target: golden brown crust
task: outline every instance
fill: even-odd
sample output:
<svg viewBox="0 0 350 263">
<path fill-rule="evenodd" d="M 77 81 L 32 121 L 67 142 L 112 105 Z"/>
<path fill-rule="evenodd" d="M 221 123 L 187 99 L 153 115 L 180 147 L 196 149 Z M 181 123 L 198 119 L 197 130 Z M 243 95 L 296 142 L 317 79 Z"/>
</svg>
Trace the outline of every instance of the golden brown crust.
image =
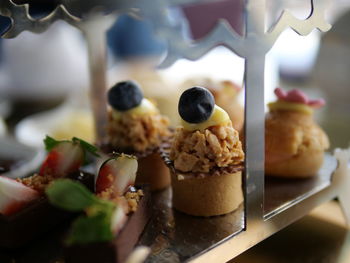
<svg viewBox="0 0 350 263">
<path fill-rule="evenodd" d="M 294 167 L 294 173 L 299 176 L 314 174 L 322 164 L 324 158 L 319 158 L 329 146 L 329 140 L 325 133 L 315 122 L 312 115 L 297 112 L 287 111 L 273 111 L 266 115 L 265 126 L 265 159 L 266 173 L 273 174 L 285 174 L 292 175 L 293 171 L 293 166 L 297 165 L 302 167 Z"/>
<path fill-rule="evenodd" d="M 109 114 L 109 120 L 107 130 L 109 143 L 118 150 L 126 150 L 140 152 L 153 148 L 158 147 L 164 138 L 169 135 L 169 129 L 168 131 L 169 122 L 167 118 L 159 114 L 142 115 L 122 114 L 117 119 L 113 116 L 112 111 Z"/>
<path fill-rule="evenodd" d="M 267 164 L 265 169 L 265 173 L 270 176 L 282 177 L 299 178 L 303 178 L 315 176 L 321 167 L 323 163 L 324 157 L 324 151 L 317 151 L 307 150 L 300 154 L 294 156 L 286 160 L 285 160 L 271 164 Z"/>
<path fill-rule="evenodd" d="M 240 172 L 230 174 L 226 174 L 219 176 L 210 176 L 202 178 L 193 178 L 185 180 L 178 180 L 177 176 L 173 173 L 171 174 L 173 194 L 173 198 L 172 200 L 174 208 L 187 214 L 198 216 L 214 216 L 229 213 L 238 208 L 243 201 L 242 182 L 242 173 Z"/>
<path fill-rule="evenodd" d="M 244 159 L 244 155 L 238 133 L 232 126 L 231 122 L 227 123 L 229 124 L 210 127 L 202 131 L 197 130 L 192 132 L 179 128 L 176 132 L 170 153 L 170 158 L 174 163 L 174 168 L 182 172 L 199 172 L 208 173 L 213 167 L 226 167 L 233 165 L 241 164 Z"/>
</svg>

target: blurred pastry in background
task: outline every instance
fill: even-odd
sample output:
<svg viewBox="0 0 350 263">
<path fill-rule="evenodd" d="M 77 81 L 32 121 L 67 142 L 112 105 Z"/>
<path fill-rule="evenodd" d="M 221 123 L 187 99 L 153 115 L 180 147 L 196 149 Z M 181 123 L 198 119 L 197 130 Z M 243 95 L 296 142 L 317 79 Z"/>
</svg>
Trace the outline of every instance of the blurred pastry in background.
<svg viewBox="0 0 350 263">
<path fill-rule="evenodd" d="M 269 112 L 266 116 L 265 123 L 265 174 L 268 175 L 283 177 L 308 177 L 315 176 L 323 164 L 324 156 L 324 151 L 329 148 L 329 140 L 327 135 L 322 129 L 314 120 L 313 114 L 315 109 L 322 107 L 325 103 L 323 99 L 311 100 L 301 91 L 296 89 L 287 92 L 280 88 L 274 89 L 278 100 L 268 104 Z"/>
<path fill-rule="evenodd" d="M 86 107 L 72 105 L 70 101 L 67 101 L 66 103 L 56 109 L 32 115 L 20 121 L 15 128 L 15 133 L 16 137 L 20 142 L 38 148 L 42 147 L 42 142 L 47 134 L 60 140 L 70 139 L 73 137 L 78 137 L 90 143 L 95 143 L 95 137 L 94 122 L 91 110 Z"/>
<path fill-rule="evenodd" d="M 162 115 L 164 115 L 168 117 L 170 121 L 170 125 L 174 127 L 181 123 L 177 111 L 177 102 L 181 92 L 176 85 L 175 85 L 162 76 L 162 74 L 155 69 L 155 63 L 153 59 L 146 59 L 130 60 L 125 62 L 116 69 L 110 72 L 110 76 L 109 83 L 114 83 L 122 81 L 126 79 L 131 79 L 139 83 L 146 98 L 150 99 L 156 106 Z"/>
<path fill-rule="evenodd" d="M 243 127 L 244 121 L 244 110 L 243 106 L 239 103 L 238 96 L 242 89 L 241 87 L 229 80 L 216 80 L 206 77 L 198 77 L 196 78 L 188 79 L 182 84 L 186 87 L 191 86 L 199 86 L 206 87 L 213 95 L 215 99 L 216 104 L 227 112 L 232 122 L 233 127 L 238 131 L 241 132 Z"/>
<path fill-rule="evenodd" d="M 70 113 L 62 117 L 59 122 L 55 122 L 57 123 L 52 127 L 51 135 L 59 140 L 66 140 L 73 137 L 78 137 L 90 143 L 92 143 L 95 141 L 94 124 L 93 118 L 91 112 L 87 110 L 72 110 Z"/>
<path fill-rule="evenodd" d="M 130 14 L 121 14 L 116 20 L 107 33 L 107 41 L 109 49 L 113 55 L 118 60 L 126 60 L 140 58 L 160 56 L 166 49 L 166 45 L 164 41 L 155 36 L 151 22 L 145 19 L 139 19 L 129 15 Z"/>
<path fill-rule="evenodd" d="M 166 45 L 164 41 L 155 36 L 151 23 L 146 20 L 141 20 L 128 15 L 121 15 L 116 21 L 107 34 L 108 45 L 112 59 L 117 62 L 115 66 L 109 70 L 109 83 L 111 87 L 117 82 L 123 81 L 126 79 L 131 79 L 139 83 L 146 97 L 152 101 L 157 107 L 162 115 L 166 115 L 169 119 L 172 126 L 176 126 L 179 122 L 177 111 L 177 103 L 180 93 L 176 86 L 162 76 L 161 72 L 157 71 L 156 68 L 160 61 L 161 56 L 166 50 Z"/>
<path fill-rule="evenodd" d="M 1 39 L 1 46 L 0 75 L 2 80 L 0 83 L 0 97 L 4 96 L 9 99 L 19 99 L 27 101 L 38 100 L 45 101 L 67 96 L 72 90 L 79 91 L 86 90 L 89 84 L 89 80 L 87 59 L 87 55 L 84 42 L 80 32 L 62 21 L 54 24 L 46 31 L 41 34 L 36 34 L 29 32 L 24 32 L 14 39 Z"/>
</svg>

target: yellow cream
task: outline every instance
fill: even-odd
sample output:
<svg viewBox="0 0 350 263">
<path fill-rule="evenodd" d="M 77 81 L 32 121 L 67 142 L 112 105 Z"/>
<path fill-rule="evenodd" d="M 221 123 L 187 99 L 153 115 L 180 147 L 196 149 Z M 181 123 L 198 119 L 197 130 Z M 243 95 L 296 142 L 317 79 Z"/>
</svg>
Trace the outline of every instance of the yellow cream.
<svg viewBox="0 0 350 263">
<path fill-rule="evenodd" d="M 48 133 L 57 140 L 69 140 L 73 137 L 77 137 L 82 139 L 88 142 L 93 143 L 95 140 L 94 125 L 93 118 L 91 112 L 83 110 L 72 110 L 62 118 L 58 118 L 58 120 L 52 128 L 52 130 Z"/>
<path fill-rule="evenodd" d="M 228 123 L 230 120 L 229 116 L 226 112 L 226 111 L 219 107 L 220 106 L 215 105 L 213 112 L 209 119 L 201 123 L 189 123 L 181 119 L 181 123 L 185 130 L 193 131 L 196 130 L 203 130 L 209 127 Z"/>
<path fill-rule="evenodd" d="M 129 110 L 125 111 L 118 111 L 114 109 L 113 110 L 112 112 L 114 119 L 119 119 L 123 113 L 124 114 L 137 115 L 139 116 L 142 115 L 151 114 L 155 114 L 159 113 L 159 112 L 155 105 L 149 100 L 145 98 L 144 97 L 139 105 Z"/>
<path fill-rule="evenodd" d="M 279 101 L 269 103 L 268 106 L 270 110 L 270 111 L 279 110 L 294 111 L 298 111 L 307 114 L 313 114 L 313 109 L 309 106 L 304 104 L 291 102 L 284 101 L 278 100 Z"/>
</svg>

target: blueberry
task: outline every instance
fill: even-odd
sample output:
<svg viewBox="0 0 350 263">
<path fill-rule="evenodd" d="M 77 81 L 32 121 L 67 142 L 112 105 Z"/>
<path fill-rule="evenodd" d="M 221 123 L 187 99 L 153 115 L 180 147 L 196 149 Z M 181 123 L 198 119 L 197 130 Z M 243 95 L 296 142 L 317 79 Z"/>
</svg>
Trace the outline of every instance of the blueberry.
<svg viewBox="0 0 350 263">
<path fill-rule="evenodd" d="M 115 109 L 119 111 L 125 111 L 133 108 L 139 105 L 141 102 L 143 98 L 143 94 L 138 84 L 132 81 L 125 81 L 123 82 L 119 82 L 108 91 L 108 101 L 111 106 Z"/>
<path fill-rule="evenodd" d="M 178 110 L 180 115 L 182 119 L 190 123 L 200 123 L 205 121 L 209 119 L 213 111 L 215 105 L 215 101 L 213 96 L 207 89 L 200 87 L 194 87 L 185 91 L 181 96 L 179 101 Z"/>
</svg>

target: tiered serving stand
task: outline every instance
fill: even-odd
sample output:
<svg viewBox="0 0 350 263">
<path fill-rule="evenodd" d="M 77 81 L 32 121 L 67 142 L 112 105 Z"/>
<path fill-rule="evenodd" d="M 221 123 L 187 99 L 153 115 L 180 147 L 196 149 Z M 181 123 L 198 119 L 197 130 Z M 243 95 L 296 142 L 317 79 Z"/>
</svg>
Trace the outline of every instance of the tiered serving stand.
<svg viewBox="0 0 350 263">
<path fill-rule="evenodd" d="M 61 19 L 78 28 L 83 32 L 88 46 L 91 83 L 91 100 L 96 124 L 96 133 L 100 140 L 104 135 L 103 124 L 106 120 L 106 103 L 105 98 L 106 84 L 105 33 L 119 14 L 128 13 L 142 19 L 149 19 L 153 24 L 155 33 L 167 42 L 168 46 L 166 57 L 158 67 L 168 67 L 181 58 L 196 60 L 218 45 L 223 45 L 239 56 L 245 59 L 245 73 L 244 77 L 245 93 L 245 154 L 246 152 L 244 183 L 245 202 L 238 210 L 228 215 L 209 218 L 197 218 L 178 213 L 171 208 L 171 188 L 155 194 L 154 215 L 139 244 L 149 246 L 152 252 L 147 261 L 152 262 L 177 262 L 182 261 L 205 262 L 226 262 L 307 214 L 314 208 L 323 203 L 337 198 L 342 208 L 346 222 L 350 225 L 350 171 L 349 166 L 350 150 L 337 150 L 332 154 L 326 154 L 324 165 L 316 177 L 304 180 L 283 180 L 264 178 L 264 79 L 265 57 L 281 33 L 289 27 L 301 35 L 307 36 L 315 28 L 325 32 L 331 28 L 324 18 L 327 0 L 311 0 L 311 9 L 309 17 L 304 20 L 297 19 L 289 11 L 284 11 L 272 28 L 266 29 L 266 0 L 245 0 L 243 10 L 245 19 L 243 36 L 237 34 L 225 20 L 218 20 L 216 27 L 203 38 L 197 41 L 191 41 L 183 37 L 180 27 L 172 23 L 166 14 L 169 9 L 191 4 L 192 5 L 209 1 L 190 0 L 62 0 L 57 3 L 57 8 L 45 18 L 33 19 L 28 12 L 29 5 L 24 1 L 0 0 L 0 14 L 11 18 L 12 25 L 2 37 L 12 38 L 24 31 L 43 32 L 54 22 Z"/>
</svg>

